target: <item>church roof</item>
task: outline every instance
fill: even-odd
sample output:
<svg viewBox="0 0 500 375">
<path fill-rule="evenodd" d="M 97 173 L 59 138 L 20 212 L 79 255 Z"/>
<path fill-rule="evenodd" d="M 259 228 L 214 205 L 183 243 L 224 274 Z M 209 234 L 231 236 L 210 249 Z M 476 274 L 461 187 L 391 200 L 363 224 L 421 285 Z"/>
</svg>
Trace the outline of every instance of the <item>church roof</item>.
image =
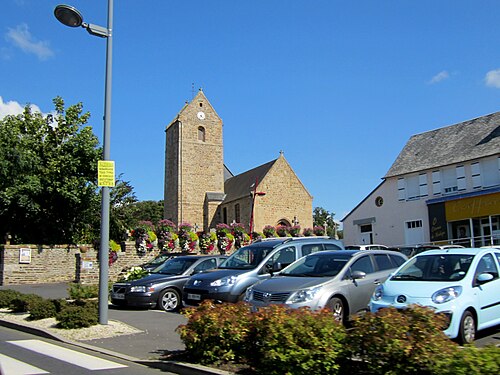
<svg viewBox="0 0 500 375">
<path fill-rule="evenodd" d="M 224 188 L 226 195 L 225 202 L 229 202 L 246 196 L 250 196 L 250 193 L 253 191 L 255 182 L 258 181 L 258 182 L 262 181 L 265 176 L 274 164 L 277 159 L 276 159 L 250 170 L 243 173 L 230 178 L 225 181 Z"/>
<path fill-rule="evenodd" d="M 385 176 L 385 178 L 411 173 L 463 162 L 494 155 L 500 153 L 500 111 L 492 114 L 438 129 L 415 135 L 411 137 Z"/>
</svg>

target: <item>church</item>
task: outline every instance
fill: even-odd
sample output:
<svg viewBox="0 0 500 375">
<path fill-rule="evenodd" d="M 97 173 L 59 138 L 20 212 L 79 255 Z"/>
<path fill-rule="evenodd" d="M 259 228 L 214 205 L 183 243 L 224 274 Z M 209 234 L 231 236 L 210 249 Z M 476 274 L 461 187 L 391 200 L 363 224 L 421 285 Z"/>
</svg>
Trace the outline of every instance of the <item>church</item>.
<svg viewBox="0 0 500 375">
<path fill-rule="evenodd" d="M 184 106 L 166 128 L 164 204 L 164 217 L 178 224 L 187 222 L 194 226 L 197 231 L 208 231 L 220 223 L 241 223 L 250 231 L 262 232 L 264 227 L 282 225 L 288 226 L 299 225 L 303 228 L 312 228 L 313 223 L 312 210 L 312 196 L 295 173 L 281 152 L 276 159 L 234 176 L 224 162 L 223 135 L 223 122 L 201 89 L 196 96 Z"/>
</svg>

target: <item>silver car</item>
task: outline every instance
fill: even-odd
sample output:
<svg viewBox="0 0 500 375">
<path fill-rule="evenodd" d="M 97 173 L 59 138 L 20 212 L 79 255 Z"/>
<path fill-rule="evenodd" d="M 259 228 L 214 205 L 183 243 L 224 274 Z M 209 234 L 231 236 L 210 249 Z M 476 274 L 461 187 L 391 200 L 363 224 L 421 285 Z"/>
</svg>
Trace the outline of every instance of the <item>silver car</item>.
<svg viewBox="0 0 500 375">
<path fill-rule="evenodd" d="M 245 300 L 257 308 L 273 304 L 283 304 L 291 308 L 308 307 L 314 310 L 324 308 L 331 309 L 336 320 L 343 322 L 347 320 L 350 315 L 367 310 L 371 295 L 377 286 L 386 280 L 388 276 L 407 260 L 406 256 L 398 252 L 382 250 L 373 250 L 369 252 L 360 250 L 340 250 L 313 253 L 296 261 L 272 278 L 256 283 L 246 291 Z"/>
</svg>

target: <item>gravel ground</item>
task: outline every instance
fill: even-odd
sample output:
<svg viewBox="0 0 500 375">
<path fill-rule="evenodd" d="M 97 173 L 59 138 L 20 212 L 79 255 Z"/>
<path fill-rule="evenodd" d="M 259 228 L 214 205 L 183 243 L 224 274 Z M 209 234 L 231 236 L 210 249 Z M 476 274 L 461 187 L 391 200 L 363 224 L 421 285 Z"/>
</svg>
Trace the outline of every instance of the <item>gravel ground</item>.
<svg viewBox="0 0 500 375">
<path fill-rule="evenodd" d="M 57 323 L 55 318 L 51 318 L 38 320 L 27 320 L 29 313 L 13 313 L 6 309 L 0 309 L 0 319 L 12 322 L 39 328 L 41 328 L 73 341 L 82 341 L 113 337 L 117 336 L 134 334 L 142 332 L 142 331 L 121 322 L 109 320 L 107 325 L 102 325 L 100 324 L 85 328 L 75 329 L 64 329 L 56 328 Z"/>
</svg>

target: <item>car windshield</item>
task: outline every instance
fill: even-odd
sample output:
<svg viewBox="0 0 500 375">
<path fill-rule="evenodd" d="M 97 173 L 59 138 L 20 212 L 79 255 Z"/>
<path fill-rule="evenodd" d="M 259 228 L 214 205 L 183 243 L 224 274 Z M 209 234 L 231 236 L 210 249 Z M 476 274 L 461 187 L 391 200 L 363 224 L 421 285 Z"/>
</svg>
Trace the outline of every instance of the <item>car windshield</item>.
<svg viewBox="0 0 500 375">
<path fill-rule="evenodd" d="M 221 264 L 219 268 L 224 269 L 253 269 L 257 267 L 265 257 L 272 249 L 272 247 L 264 247 L 248 246 L 241 248 L 234 253 Z"/>
<path fill-rule="evenodd" d="M 475 255 L 463 254 L 437 254 L 435 255 L 418 255 L 410 260 L 395 274 L 391 278 L 391 280 L 440 281 L 463 280 L 469 269 Z"/>
<path fill-rule="evenodd" d="M 169 258 L 171 257 L 170 255 L 166 254 L 163 254 L 159 255 L 155 258 L 146 264 L 153 265 L 160 264 L 164 262 Z"/>
<path fill-rule="evenodd" d="M 152 271 L 152 273 L 158 274 L 173 275 L 180 275 L 184 273 L 191 265 L 197 261 L 197 259 L 183 258 L 174 258 L 167 261 Z"/>
<path fill-rule="evenodd" d="M 352 256 L 348 254 L 327 254 L 315 253 L 300 259 L 285 269 L 280 274 L 281 276 L 304 277 L 333 277 L 340 273 Z"/>
</svg>

